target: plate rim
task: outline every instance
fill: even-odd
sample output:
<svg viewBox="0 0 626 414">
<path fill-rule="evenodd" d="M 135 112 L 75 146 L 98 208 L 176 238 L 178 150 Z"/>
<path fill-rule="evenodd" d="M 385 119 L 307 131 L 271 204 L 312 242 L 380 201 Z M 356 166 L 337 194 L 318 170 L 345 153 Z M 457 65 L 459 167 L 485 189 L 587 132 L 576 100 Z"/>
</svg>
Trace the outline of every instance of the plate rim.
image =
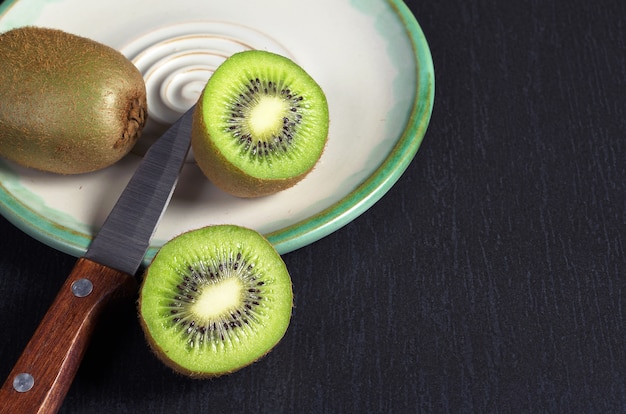
<svg viewBox="0 0 626 414">
<path fill-rule="evenodd" d="M 385 195 L 404 173 L 414 158 L 423 140 L 431 118 L 434 105 L 435 82 L 434 69 L 431 52 L 423 31 L 416 18 L 404 1 L 398 0 L 387 0 L 403 23 L 413 48 L 417 72 L 416 97 L 413 103 L 409 120 L 398 140 L 382 163 L 369 177 L 346 196 L 326 209 L 306 219 L 283 228 L 265 235 L 280 253 L 286 253 L 312 243 L 340 229 L 365 212 Z M 310 229 L 304 232 L 298 230 L 308 224 L 312 225 Z M 426 88 L 419 89 L 425 84 Z"/>
</svg>

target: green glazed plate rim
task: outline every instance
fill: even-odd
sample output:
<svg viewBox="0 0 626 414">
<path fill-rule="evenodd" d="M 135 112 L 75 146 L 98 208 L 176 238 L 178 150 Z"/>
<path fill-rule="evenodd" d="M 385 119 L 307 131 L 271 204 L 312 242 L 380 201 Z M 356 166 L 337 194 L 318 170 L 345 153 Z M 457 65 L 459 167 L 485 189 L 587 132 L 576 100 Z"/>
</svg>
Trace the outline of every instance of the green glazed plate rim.
<svg viewBox="0 0 626 414">
<path fill-rule="evenodd" d="M 434 68 L 429 46 L 421 27 L 412 13 L 403 1 L 390 1 L 406 29 L 414 50 L 417 75 L 417 89 L 409 121 L 389 156 L 371 176 L 347 196 L 329 208 L 303 221 L 266 235 L 280 253 L 292 251 L 321 239 L 349 223 L 366 211 L 384 196 L 400 178 L 414 158 L 422 142 L 429 124 L 434 104 L 435 86 Z"/>
</svg>

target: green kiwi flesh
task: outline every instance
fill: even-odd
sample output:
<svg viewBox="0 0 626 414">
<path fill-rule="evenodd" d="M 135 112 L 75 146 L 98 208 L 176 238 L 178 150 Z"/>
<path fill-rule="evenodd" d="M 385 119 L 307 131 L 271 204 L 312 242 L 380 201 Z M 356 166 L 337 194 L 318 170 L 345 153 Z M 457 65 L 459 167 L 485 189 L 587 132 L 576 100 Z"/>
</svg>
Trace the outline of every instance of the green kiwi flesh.
<svg viewBox="0 0 626 414">
<path fill-rule="evenodd" d="M 305 70 L 288 58 L 267 51 L 251 50 L 234 54 L 223 62 L 212 75 L 205 87 L 195 109 L 192 133 L 192 148 L 197 164 L 211 182 L 223 190 L 238 197 L 255 197 L 268 195 L 289 188 L 304 178 L 313 168 L 321 157 L 327 141 L 329 125 L 329 112 L 326 97 L 320 86 Z"/>
<path fill-rule="evenodd" d="M 0 72 L 0 156 L 27 167 L 62 174 L 78 174 L 102 169 L 118 161 L 130 151 L 140 136 L 146 120 L 147 108 L 145 83 L 139 70 L 119 51 L 90 39 L 55 29 L 29 26 L 14 29 L 0 34 L 0 61 L 2 65 Z"/>
<path fill-rule="evenodd" d="M 293 300 L 291 278 L 281 257 L 267 240 L 254 230 L 234 225 L 214 225 L 184 233 L 172 239 L 161 248 L 144 274 L 138 303 L 141 326 L 152 349 L 161 360 L 175 371 L 196 378 L 213 377 L 234 372 L 254 362 L 269 352 L 283 337 L 290 322 Z"/>
</svg>

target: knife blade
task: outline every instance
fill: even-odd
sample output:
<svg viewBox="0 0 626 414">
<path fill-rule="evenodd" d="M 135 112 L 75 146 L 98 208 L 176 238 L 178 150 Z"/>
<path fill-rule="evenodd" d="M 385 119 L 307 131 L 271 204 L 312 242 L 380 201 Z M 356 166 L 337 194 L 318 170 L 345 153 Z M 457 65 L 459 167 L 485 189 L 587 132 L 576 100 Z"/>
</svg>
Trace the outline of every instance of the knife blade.
<svg viewBox="0 0 626 414">
<path fill-rule="evenodd" d="M 140 267 L 154 232 L 171 198 L 190 146 L 193 106 L 149 148 L 109 215 L 92 241 L 83 257 L 79 258 L 0 390 L 0 413 L 56 413 L 60 408 L 76 373 L 100 315 L 110 306 L 119 300 L 129 300 L 137 293 L 137 284 L 134 275 Z"/>
</svg>

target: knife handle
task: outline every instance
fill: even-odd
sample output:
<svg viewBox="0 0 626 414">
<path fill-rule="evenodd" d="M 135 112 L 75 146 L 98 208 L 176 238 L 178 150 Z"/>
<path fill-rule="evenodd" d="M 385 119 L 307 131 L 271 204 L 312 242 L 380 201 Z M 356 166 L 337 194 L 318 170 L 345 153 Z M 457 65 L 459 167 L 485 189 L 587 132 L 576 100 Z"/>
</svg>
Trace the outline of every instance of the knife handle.
<svg viewBox="0 0 626 414">
<path fill-rule="evenodd" d="M 110 303 L 118 299 L 129 299 L 137 293 L 137 283 L 132 276 L 86 259 L 79 259 L 47 312 L 0 390 L 0 413 L 24 414 L 45 413 L 56 413 L 60 408 L 77 371 L 99 317 Z"/>
</svg>

